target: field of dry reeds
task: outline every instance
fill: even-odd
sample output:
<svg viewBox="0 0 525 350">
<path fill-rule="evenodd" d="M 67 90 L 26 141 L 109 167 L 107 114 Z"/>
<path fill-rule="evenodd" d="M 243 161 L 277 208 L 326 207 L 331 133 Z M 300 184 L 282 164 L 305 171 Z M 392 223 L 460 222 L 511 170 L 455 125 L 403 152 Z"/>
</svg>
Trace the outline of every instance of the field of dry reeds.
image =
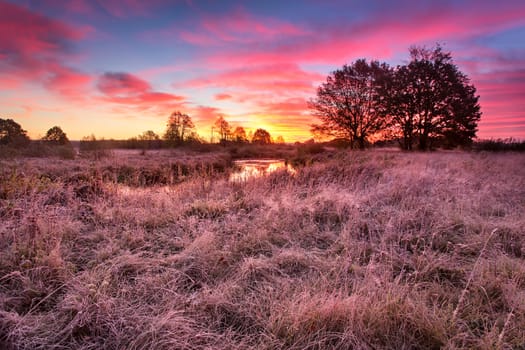
<svg viewBox="0 0 525 350">
<path fill-rule="evenodd" d="M 243 182 L 229 182 L 226 175 L 232 160 L 223 155 L 155 159 L 154 154 L 123 161 L 111 156 L 98 160 L 21 159 L 0 160 L 0 349 L 497 349 L 524 349 L 525 345 L 525 154 L 447 153 L 355 152 L 339 151 L 325 160 L 299 169 L 293 176 L 283 171 Z"/>
</svg>

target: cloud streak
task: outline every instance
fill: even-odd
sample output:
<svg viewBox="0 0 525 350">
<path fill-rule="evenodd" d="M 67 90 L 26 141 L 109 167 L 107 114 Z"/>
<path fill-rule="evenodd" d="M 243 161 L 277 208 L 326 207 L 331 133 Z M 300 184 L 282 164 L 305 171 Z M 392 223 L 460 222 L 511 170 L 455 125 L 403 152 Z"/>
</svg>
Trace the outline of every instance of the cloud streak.
<svg viewBox="0 0 525 350">
<path fill-rule="evenodd" d="M 194 79 L 181 83 L 175 83 L 175 86 L 188 86 L 193 88 L 208 87 L 222 87 L 240 89 L 243 91 L 265 91 L 273 93 L 286 93 L 311 92 L 314 88 L 314 83 L 325 80 L 324 75 L 314 72 L 308 72 L 301 69 L 295 64 L 270 64 L 266 65 L 253 65 L 249 67 L 231 70 Z"/>
<path fill-rule="evenodd" d="M 42 84 L 48 88 L 70 97 L 75 96 L 89 84 L 91 80 L 90 76 L 61 63 L 72 56 L 74 42 L 82 39 L 86 34 L 86 29 L 73 27 L 60 21 L 54 20 L 16 5 L 0 1 L 0 51 L 2 58 L 0 65 L 0 78 L 12 88 L 29 82 Z"/>
<path fill-rule="evenodd" d="M 176 37 L 189 44 L 203 47 L 218 46 L 228 46 L 246 44 L 255 44 L 263 42 L 270 43 L 277 39 L 284 37 L 298 37 L 311 34 L 308 31 L 293 23 L 270 17 L 256 16 L 248 12 L 241 8 L 237 9 L 224 15 L 208 14 L 201 15 L 197 23 L 192 22 L 187 25 L 182 25 L 178 23 L 162 29 L 148 32 L 145 36 L 151 38 L 159 38 L 166 39 Z"/>
<path fill-rule="evenodd" d="M 101 100 L 107 102 L 120 105 L 123 107 L 138 111 L 152 111 L 156 113 L 166 115 L 175 109 L 183 106 L 185 101 L 185 97 L 169 93 L 155 91 L 149 83 L 129 73 L 121 72 L 106 72 L 98 79 L 97 88 L 102 95 Z"/>
<path fill-rule="evenodd" d="M 265 45 L 264 35 L 250 45 L 237 46 L 233 49 L 220 52 L 208 59 L 209 64 L 254 64 L 283 63 L 319 63 L 340 64 L 347 60 L 363 57 L 387 59 L 397 52 L 417 43 L 433 43 L 437 41 L 460 40 L 475 38 L 484 35 L 489 35 L 516 25 L 525 25 L 525 8 L 503 4 L 497 7 L 485 7 L 481 4 L 471 3 L 478 10 L 467 13 L 454 7 L 437 3 L 421 8 L 416 6 L 411 10 L 397 4 L 388 6 L 381 13 L 355 21 L 349 21 L 345 18 L 336 19 L 326 23 L 322 22 L 310 24 L 310 28 L 304 30 L 308 35 L 295 36 L 284 33 L 276 40 Z"/>
</svg>

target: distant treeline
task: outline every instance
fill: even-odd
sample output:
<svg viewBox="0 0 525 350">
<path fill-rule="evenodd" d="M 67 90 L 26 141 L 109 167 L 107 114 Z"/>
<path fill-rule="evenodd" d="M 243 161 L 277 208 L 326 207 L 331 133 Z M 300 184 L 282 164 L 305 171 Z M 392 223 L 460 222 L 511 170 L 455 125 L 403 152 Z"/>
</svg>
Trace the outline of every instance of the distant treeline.
<svg viewBox="0 0 525 350">
<path fill-rule="evenodd" d="M 154 140 L 138 140 L 135 138 L 131 138 L 126 140 L 104 139 L 94 139 L 75 141 L 71 141 L 72 145 L 82 151 L 89 151 L 105 149 L 121 149 L 144 150 L 165 149 L 174 147 L 173 143 L 169 140 L 160 139 Z M 190 140 L 176 146 L 179 147 L 205 148 L 212 145 L 216 146 L 220 144 L 213 144 L 200 140 Z M 236 142 L 224 142 L 222 144 L 232 144 Z"/>
<path fill-rule="evenodd" d="M 74 147 L 86 151 L 100 149 L 160 149 L 173 147 L 167 140 L 160 140 L 148 141 L 132 139 L 125 140 L 103 139 L 99 140 L 91 140 L 71 141 Z M 521 141 L 513 138 L 500 139 L 489 139 L 475 140 L 470 149 L 477 151 L 525 151 L 525 140 Z M 315 142 L 316 145 L 323 145 L 331 147 L 342 148 L 350 147 L 350 143 L 346 140 L 336 138 L 331 141 L 323 142 Z M 370 145 L 373 147 L 396 147 L 400 143 L 396 140 L 390 140 L 389 142 L 379 141 Z M 196 141 L 191 144 L 192 148 L 200 145 L 203 149 L 207 146 L 217 145 L 200 141 Z M 237 144 L 234 141 L 222 143 L 222 145 Z M 304 144 L 305 145 L 314 144 L 313 139 Z M 296 142 L 297 145 L 303 145 L 302 143 Z"/>
<path fill-rule="evenodd" d="M 86 139 L 78 141 L 72 141 L 73 146 L 77 148 L 81 151 L 90 151 L 100 149 L 160 149 L 169 147 L 168 142 L 164 140 L 145 140 L 129 139 L 125 140 L 105 139 L 94 139 L 84 140 Z"/>
<path fill-rule="evenodd" d="M 473 150 L 480 151 L 492 151 L 496 152 L 503 151 L 521 151 L 519 152 L 525 151 L 525 140 L 521 141 L 511 138 L 505 139 L 497 139 L 479 140 L 474 142 L 473 147 L 472 145 Z"/>
</svg>

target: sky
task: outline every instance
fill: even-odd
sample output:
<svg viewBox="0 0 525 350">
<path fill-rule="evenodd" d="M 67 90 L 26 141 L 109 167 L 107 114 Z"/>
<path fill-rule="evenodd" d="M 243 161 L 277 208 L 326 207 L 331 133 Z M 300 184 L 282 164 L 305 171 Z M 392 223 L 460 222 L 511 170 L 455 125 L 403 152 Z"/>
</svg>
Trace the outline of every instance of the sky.
<svg viewBox="0 0 525 350">
<path fill-rule="evenodd" d="M 169 115 L 176 110 L 187 113 L 193 120 L 201 137 L 210 140 L 212 123 L 222 114 L 232 126 L 242 126 L 249 130 L 265 127 L 274 137 L 283 136 L 287 142 L 302 141 L 311 138 L 310 125 L 317 122 L 307 107 L 307 101 L 315 96 L 317 88 L 331 72 L 360 58 L 375 59 L 394 66 L 408 62 L 408 48 L 413 45 L 432 47 L 438 43 L 451 52 L 455 63 L 471 80 L 480 96 L 482 115 L 477 134 L 479 138 L 525 138 L 525 0 L 394 1 L 352 0 L 143 0 L 0 0 L 0 118 L 14 119 L 34 138 L 42 137 L 50 127 L 59 125 L 73 141 L 92 134 L 99 138 L 127 139 L 148 130 L 163 134 Z"/>
</svg>

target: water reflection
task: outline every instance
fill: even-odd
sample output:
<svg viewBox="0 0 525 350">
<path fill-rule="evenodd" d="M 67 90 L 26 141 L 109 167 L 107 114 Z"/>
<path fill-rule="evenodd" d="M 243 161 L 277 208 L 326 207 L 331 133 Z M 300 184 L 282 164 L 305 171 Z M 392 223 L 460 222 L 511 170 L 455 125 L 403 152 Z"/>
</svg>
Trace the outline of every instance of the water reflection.
<svg viewBox="0 0 525 350">
<path fill-rule="evenodd" d="M 269 159 L 265 160 L 257 159 L 253 160 L 239 160 L 234 162 L 237 170 L 233 172 L 230 176 L 230 181 L 245 181 L 252 178 L 263 176 L 275 171 L 284 169 L 293 174 L 295 173 L 295 169 L 289 164 L 288 164 L 283 160 Z"/>
</svg>

